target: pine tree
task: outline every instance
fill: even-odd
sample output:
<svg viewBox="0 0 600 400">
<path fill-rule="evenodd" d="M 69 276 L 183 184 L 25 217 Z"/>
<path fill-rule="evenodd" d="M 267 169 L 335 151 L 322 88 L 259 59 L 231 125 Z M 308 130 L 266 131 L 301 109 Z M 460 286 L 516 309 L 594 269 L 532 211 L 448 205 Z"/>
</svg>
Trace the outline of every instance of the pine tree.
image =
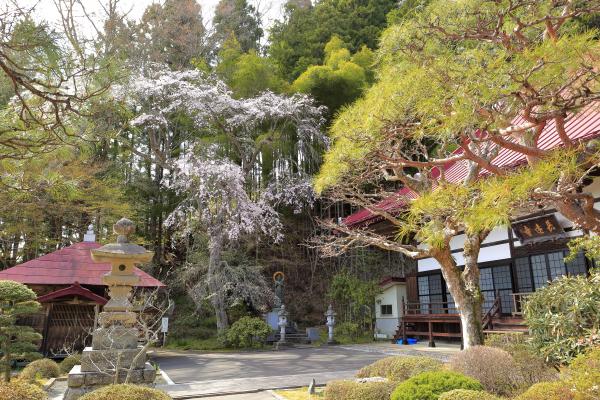
<svg viewBox="0 0 600 400">
<path fill-rule="evenodd" d="M 24 285 L 13 281 L 0 281 L 0 348 L 2 352 L 1 366 L 3 369 L 5 382 L 10 381 L 11 373 L 11 364 L 13 360 L 20 359 L 34 359 L 40 356 L 36 353 L 37 347 L 36 342 L 41 339 L 41 335 L 33 330 L 31 327 L 18 325 L 18 318 L 36 313 L 40 309 L 40 305 L 36 300 L 36 294 L 30 289 Z"/>
</svg>

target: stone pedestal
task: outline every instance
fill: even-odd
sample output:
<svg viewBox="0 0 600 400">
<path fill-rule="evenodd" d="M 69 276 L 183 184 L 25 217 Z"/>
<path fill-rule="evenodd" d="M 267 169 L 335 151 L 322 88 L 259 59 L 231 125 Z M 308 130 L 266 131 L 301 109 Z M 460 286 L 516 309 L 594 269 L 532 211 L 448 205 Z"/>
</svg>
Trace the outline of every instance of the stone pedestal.
<svg viewBox="0 0 600 400">
<path fill-rule="evenodd" d="M 137 314 L 131 311 L 132 305 L 129 299 L 132 287 L 139 282 L 139 277 L 133 273 L 135 264 L 149 261 L 153 255 L 142 247 L 128 242 L 127 235 L 133 232 L 133 225 L 130 220 L 122 219 L 115 224 L 114 230 L 119 236 L 116 243 L 107 245 L 92 251 L 92 257 L 95 261 L 111 263 L 111 271 L 103 277 L 103 281 L 109 288 L 110 299 L 104 307 L 98 318 L 99 328 L 93 331 L 92 346 L 84 349 L 80 365 L 76 365 L 68 374 L 68 388 L 63 400 L 74 400 L 86 393 L 105 385 L 128 382 L 132 384 L 153 385 L 157 372 L 147 361 L 147 356 L 144 349 L 138 345 Z"/>
</svg>

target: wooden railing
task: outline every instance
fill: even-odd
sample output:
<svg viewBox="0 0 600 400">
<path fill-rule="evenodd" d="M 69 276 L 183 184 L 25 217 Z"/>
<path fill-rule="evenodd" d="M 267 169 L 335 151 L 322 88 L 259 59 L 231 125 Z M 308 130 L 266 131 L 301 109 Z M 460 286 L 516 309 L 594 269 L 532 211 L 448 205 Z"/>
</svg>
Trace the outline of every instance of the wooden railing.
<svg viewBox="0 0 600 400">
<path fill-rule="evenodd" d="M 492 305 L 488 311 L 484 315 L 482 319 L 482 329 L 493 329 L 493 318 L 502 314 L 502 306 L 501 297 L 499 293 L 500 292 L 496 292 L 496 296 L 494 301 Z"/>
<path fill-rule="evenodd" d="M 527 292 L 523 293 L 513 293 L 511 294 L 512 298 L 512 315 L 515 316 L 521 316 L 523 313 L 523 303 L 526 297 L 532 294 L 532 292 Z"/>
<path fill-rule="evenodd" d="M 402 308 L 404 311 L 404 315 L 410 315 L 433 314 L 458 314 L 458 309 L 454 306 L 449 306 L 449 303 L 445 302 L 432 302 L 428 303 L 412 302 L 405 302 L 403 299 L 402 304 Z"/>
</svg>

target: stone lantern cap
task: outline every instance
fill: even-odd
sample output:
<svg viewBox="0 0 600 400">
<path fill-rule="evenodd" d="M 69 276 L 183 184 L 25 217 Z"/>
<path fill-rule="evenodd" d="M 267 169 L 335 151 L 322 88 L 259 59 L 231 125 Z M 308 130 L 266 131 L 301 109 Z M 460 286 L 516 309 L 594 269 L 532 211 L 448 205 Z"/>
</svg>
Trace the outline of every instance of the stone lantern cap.
<svg viewBox="0 0 600 400">
<path fill-rule="evenodd" d="M 153 256 L 152 252 L 139 245 L 129 242 L 128 236 L 134 232 L 135 228 L 133 222 L 125 218 L 123 218 L 113 225 L 114 233 L 118 234 L 117 243 L 113 243 L 107 244 L 97 249 L 92 250 L 92 258 L 96 261 L 106 261 L 111 262 L 112 259 L 126 259 L 134 263 L 141 263 L 150 261 Z"/>
</svg>

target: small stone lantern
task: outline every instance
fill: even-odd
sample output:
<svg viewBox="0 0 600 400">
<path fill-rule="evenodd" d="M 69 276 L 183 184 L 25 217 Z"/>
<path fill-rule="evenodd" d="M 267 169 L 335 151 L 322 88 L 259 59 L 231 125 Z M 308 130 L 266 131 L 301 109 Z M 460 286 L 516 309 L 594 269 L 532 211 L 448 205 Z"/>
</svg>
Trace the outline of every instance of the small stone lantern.
<svg viewBox="0 0 600 400">
<path fill-rule="evenodd" d="M 332 305 L 330 304 L 325 314 L 326 318 L 327 319 L 326 324 L 328 328 L 328 339 L 327 344 L 332 345 L 337 343 L 334 338 L 334 332 L 335 318 L 336 314 L 333 309 Z"/>
<path fill-rule="evenodd" d="M 285 305 L 282 304 L 279 312 L 278 313 L 278 325 L 280 329 L 280 340 L 276 344 L 276 348 L 288 346 L 291 344 L 286 341 L 286 329 L 288 322 L 288 313 L 285 308 Z"/>
</svg>

